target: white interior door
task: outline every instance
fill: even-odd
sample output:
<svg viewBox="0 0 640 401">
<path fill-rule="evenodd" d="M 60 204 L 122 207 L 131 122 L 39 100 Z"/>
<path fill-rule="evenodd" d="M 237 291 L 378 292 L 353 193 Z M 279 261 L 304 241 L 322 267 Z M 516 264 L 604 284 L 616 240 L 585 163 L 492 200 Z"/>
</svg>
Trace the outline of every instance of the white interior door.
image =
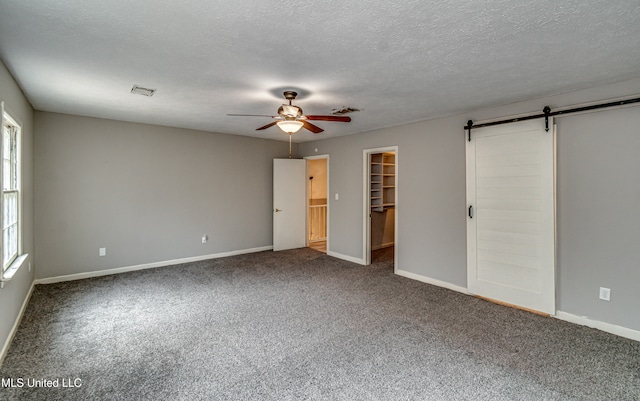
<svg viewBox="0 0 640 401">
<path fill-rule="evenodd" d="M 467 145 L 467 200 L 470 214 L 467 219 L 468 271 L 468 289 L 471 293 L 553 315 L 555 311 L 555 224 L 554 201 L 554 134 L 544 130 L 544 121 L 540 119 L 477 129 L 473 130 L 471 140 Z"/>
<path fill-rule="evenodd" d="M 273 182 L 273 245 L 275 251 L 305 247 L 306 243 L 306 171 L 306 161 L 301 159 L 274 159 Z"/>
</svg>

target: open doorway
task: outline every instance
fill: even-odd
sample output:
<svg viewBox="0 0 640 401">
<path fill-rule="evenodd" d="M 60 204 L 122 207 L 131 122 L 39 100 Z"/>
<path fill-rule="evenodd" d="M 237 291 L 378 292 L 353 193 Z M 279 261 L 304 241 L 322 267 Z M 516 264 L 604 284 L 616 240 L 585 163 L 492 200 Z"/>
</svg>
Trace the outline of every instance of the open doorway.
<svg viewBox="0 0 640 401">
<path fill-rule="evenodd" d="M 308 199 L 307 206 L 308 210 L 307 215 L 307 237 L 308 247 L 326 253 L 328 248 L 328 204 L 327 200 L 328 190 L 328 155 L 322 156 L 307 157 L 307 171 L 308 185 L 307 189 Z"/>
<path fill-rule="evenodd" d="M 364 198 L 365 207 L 364 247 L 365 264 L 380 263 L 392 264 L 395 272 L 397 265 L 397 254 L 396 250 L 397 242 L 397 162 L 398 148 L 393 147 L 364 150 L 365 194 Z"/>
</svg>

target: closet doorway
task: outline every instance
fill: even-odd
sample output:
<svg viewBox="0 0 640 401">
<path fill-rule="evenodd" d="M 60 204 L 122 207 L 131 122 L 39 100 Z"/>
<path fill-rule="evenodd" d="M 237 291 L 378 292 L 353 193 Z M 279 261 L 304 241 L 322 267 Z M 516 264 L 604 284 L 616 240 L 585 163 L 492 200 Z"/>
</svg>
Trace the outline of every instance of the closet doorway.
<svg viewBox="0 0 640 401">
<path fill-rule="evenodd" d="M 370 149 L 364 151 L 364 204 L 365 215 L 364 220 L 364 250 L 365 264 L 380 263 L 392 263 L 395 271 L 397 267 L 397 194 L 398 172 L 397 168 L 398 154 L 397 146 L 384 148 Z"/>
<path fill-rule="evenodd" d="M 322 252 L 326 253 L 328 248 L 328 222 L 329 208 L 327 200 L 329 191 L 328 170 L 329 155 L 307 157 L 307 239 L 308 247 Z"/>
</svg>

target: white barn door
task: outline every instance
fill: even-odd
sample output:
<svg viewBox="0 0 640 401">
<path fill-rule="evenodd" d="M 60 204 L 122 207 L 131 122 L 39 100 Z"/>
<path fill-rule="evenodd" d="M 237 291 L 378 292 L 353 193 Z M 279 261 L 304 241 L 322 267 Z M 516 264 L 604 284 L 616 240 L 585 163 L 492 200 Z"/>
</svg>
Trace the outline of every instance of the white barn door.
<svg viewBox="0 0 640 401">
<path fill-rule="evenodd" d="M 467 162 L 467 233 L 468 291 L 478 295 L 551 315 L 555 315 L 555 222 L 554 199 L 554 131 L 545 132 L 543 119 L 534 120 L 474 129 L 466 146 Z M 550 118 L 549 125 L 554 127 Z"/>
</svg>

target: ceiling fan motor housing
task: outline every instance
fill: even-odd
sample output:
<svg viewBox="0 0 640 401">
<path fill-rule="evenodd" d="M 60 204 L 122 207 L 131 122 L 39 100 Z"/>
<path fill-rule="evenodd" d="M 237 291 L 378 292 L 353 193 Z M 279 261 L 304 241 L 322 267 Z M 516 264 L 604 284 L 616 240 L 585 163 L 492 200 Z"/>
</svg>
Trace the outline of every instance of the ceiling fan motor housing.
<svg viewBox="0 0 640 401">
<path fill-rule="evenodd" d="M 284 104 L 280 106 L 277 113 L 286 119 L 296 119 L 302 116 L 303 112 L 301 108 L 297 106 Z"/>
</svg>

